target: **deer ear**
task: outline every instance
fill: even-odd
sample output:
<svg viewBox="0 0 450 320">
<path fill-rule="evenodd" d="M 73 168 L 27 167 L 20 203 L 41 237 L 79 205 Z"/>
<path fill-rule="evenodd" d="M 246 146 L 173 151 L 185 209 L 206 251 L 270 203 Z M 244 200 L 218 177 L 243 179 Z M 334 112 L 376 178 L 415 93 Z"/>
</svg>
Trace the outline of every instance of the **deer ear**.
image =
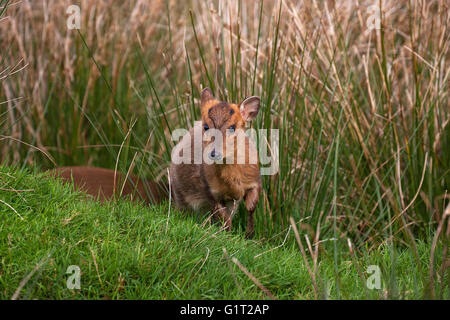
<svg viewBox="0 0 450 320">
<path fill-rule="evenodd" d="M 259 111 L 260 107 L 260 98 L 256 96 L 251 96 L 242 101 L 240 105 L 240 111 L 241 115 L 246 122 L 251 121 L 256 117 Z"/>
<path fill-rule="evenodd" d="M 204 88 L 201 93 L 201 104 L 202 106 L 207 102 L 210 100 L 214 99 L 213 93 L 212 93 L 211 89 L 207 88 Z"/>
</svg>

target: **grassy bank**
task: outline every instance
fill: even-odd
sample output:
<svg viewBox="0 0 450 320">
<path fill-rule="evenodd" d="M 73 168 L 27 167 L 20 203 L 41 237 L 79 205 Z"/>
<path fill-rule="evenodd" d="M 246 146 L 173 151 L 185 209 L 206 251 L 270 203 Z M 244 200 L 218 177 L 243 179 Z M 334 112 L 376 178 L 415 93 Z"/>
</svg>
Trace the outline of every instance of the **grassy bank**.
<svg viewBox="0 0 450 320">
<path fill-rule="evenodd" d="M 419 261 L 417 264 L 412 250 L 381 246 L 376 249 L 348 253 L 336 266 L 330 246 L 324 245 L 317 257 L 316 290 L 296 242 L 278 247 L 257 241 L 245 240 L 242 232 L 225 233 L 218 226 L 205 223 L 204 217 L 184 216 L 172 209 L 169 216 L 168 205 L 146 207 L 125 201 L 103 204 L 87 199 L 67 185 L 62 185 L 37 173 L 0 167 L 0 299 L 41 299 L 263 299 L 273 297 L 283 299 L 339 298 L 345 299 L 416 298 L 429 297 L 429 244 L 417 242 Z M 382 287 L 378 290 L 368 290 L 366 280 L 370 275 L 366 272 L 368 265 L 378 265 L 381 271 Z M 66 271 L 72 264 L 81 268 L 81 290 L 67 288 L 66 283 L 69 276 Z M 447 275 L 434 286 L 436 297 L 448 298 Z M 245 267 L 269 293 L 264 292 L 238 265 Z M 442 252 L 439 246 L 436 252 L 436 263 L 441 263 Z M 313 259 L 307 258 L 308 263 L 313 267 Z"/>
</svg>

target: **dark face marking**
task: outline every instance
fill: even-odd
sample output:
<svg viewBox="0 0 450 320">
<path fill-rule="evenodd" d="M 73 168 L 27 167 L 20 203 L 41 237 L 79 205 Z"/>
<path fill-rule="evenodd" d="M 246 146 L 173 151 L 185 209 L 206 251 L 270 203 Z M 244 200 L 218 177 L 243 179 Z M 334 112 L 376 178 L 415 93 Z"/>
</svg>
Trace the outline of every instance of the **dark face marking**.
<svg viewBox="0 0 450 320">
<path fill-rule="evenodd" d="M 234 112 L 234 111 L 228 103 L 224 102 L 220 102 L 212 107 L 208 110 L 208 115 L 209 117 L 213 123 L 215 128 L 217 129 L 221 129 L 224 124 L 225 124 L 230 120 L 231 116 Z"/>
</svg>

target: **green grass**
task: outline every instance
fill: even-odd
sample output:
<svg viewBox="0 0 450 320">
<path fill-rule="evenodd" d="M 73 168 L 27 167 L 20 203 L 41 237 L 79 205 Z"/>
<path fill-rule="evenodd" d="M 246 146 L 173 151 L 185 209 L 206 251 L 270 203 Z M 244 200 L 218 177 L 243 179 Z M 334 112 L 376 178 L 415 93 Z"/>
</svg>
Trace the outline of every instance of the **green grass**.
<svg viewBox="0 0 450 320">
<path fill-rule="evenodd" d="M 0 200 L 0 299 L 10 299 L 24 279 L 42 262 L 22 288 L 18 299 L 264 299 L 269 297 L 231 261 L 235 257 L 278 299 L 308 299 L 316 297 L 309 274 L 297 246 L 287 244 L 279 249 L 257 241 L 245 240 L 242 232 L 225 233 L 217 225 L 202 224 L 203 218 L 192 215 L 184 215 L 173 210 L 168 218 L 168 205 L 147 207 L 124 200 L 103 204 L 87 199 L 68 185 L 63 185 L 36 172 L 0 167 Z M 334 287 L 339 283 L 339 299 L 420 298 L 425 296 L 428 276 L 426 267 L 429 259 L 429 245 L 418 241 L 417 246 L 421 264 L 416 264 L 411 250 L 381 246 L 374 250 L 359 252 L 355 261 L 349 253 L 336 266 L 333 256 L 324 251 L 319 256 L 317 277 L 319 286 L 317 298 L 337 298 Z M 383 285 L 382 290 L 369 290 L 365 287 L 366 267 L 373 264 L 382 269 Z M 81 290 L 71 290 L 66 287 L 69 265 L 78 265 L 81 269 Z M 448 298 L 448 286 L 437 293 L 438 297 Z M 436 252 L 436 258 L 441 257 L 441 252 Z"/>
</svg>

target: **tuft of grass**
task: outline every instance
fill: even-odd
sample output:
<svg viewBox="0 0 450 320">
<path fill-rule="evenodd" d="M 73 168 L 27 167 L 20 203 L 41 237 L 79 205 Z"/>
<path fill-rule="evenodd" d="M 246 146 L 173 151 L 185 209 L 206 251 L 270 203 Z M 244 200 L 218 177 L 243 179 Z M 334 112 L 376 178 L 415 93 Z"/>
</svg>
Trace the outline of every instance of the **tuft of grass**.
<svg viewBox="0 0 450 320">
<path fill-rule="evenodd" d="M 201 224 L 201 218 L 174 212 L 168 217 L 168 205 L 146 207 L 124 200 L 101 204 L 73 190 L 73 186 L 65 185 L 40 173 L 3 167 L 0 170 L 0 200 L 0 299 L 41 299 L 268 299 L 267 291 L 277 299 L 300 299 L 321 298 L 338 298 L 334 293 L 334 257 L 326 254 L 318 260 L 318 275 L 319 292 L 315 292 L 305 266 L 296 247 L 290 245 L 274 248 L 260 242 L 245 240 L 243 236 L 224 232 L 216 225 Z M 412 265 L 412 250 L 395 250 L 396 257 L 393 261 L 388 246 L 381 246 L 375 250 L 365 251 L 353 262 L 349 255 L 337 265 L 340 272 L 340 298 L 351 299 L 419 298 L 423 296 L 427 283 L 427 270 Z M 381 267 L 382 287 L 378 290 L 368 290 L 365 285 L 369 274 L 359 275 L 358 268 L 365 270 L 371 263 Z M 80 289 L 67 289 L 67 281 L 72 274 L 66 272 L 73 264 L 81 269 Z M 418 243 L 420 258 L 425 264 L 429 258 L 429 244 Z M 237 264 L 244 266 L 265 288 L 265 293 Z M 442 298 L 448 297 L 448 288 L 435 292 Z M 441 263 L 440 250 L 435 255 Z M 446 275 L 441 282 L 448 280 Z"/>
</svg>

